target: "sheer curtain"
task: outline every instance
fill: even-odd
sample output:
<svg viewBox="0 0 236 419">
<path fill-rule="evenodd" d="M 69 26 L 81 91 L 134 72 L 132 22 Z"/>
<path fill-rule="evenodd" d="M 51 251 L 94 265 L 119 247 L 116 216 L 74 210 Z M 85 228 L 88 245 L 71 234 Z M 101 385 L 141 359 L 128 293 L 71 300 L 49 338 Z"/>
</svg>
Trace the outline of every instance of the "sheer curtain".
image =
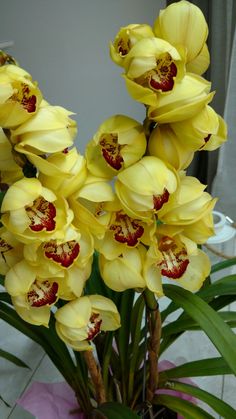
<svg viewBox="0 0 236 419">
<path fill-rule="evenodd" d="M 219 197 L 219 200 L 217 204 L 217 209 L 230 216 L 236 222 L 236 189 L 235 185 L 236 181 L 236 31 L 235 29 L 230 63 L 229 80 L 225 104 L 224 116 L 228 125 L 228 140 L 220 150 L 217 173 L 213 183 L 213 194 Z"/>
<path fill-rule="evenodd" d="M 191 2 L 199 7 L 202 11 L 208 23 L 209 27 L 208 45 L 211 57 L 211 63 L 205 77 L 212 82 L 212 90 L 216 90 L 216 94 L 211 104 L 218 114 L 224 116 L 226 97 L 229 103 L 229 96 L 233 95 L 232 88 L 228 89 L 229 83 L 229 74 L 232 79 L 232 68 L 231 64 L 233 40 L 235 28 L 236 16 L 236 0 L 192 0 Z M 219 150 L 212 152 L 202 152 L 196 153 L 194 160 L 188 170 L 188 174 L 198 177 L 201 182 L 208 185 L 208 191 L 211 192 L 213 180 L 218 172 L 217 179 L 220 177 L 218 168 Z M 224 175 L 225 181 L 219 179 L 222 185 L 219 192 L 218 180 L 214 181 L 214 188 L 220 196 L 224 188 L 224 182 L 228 183 L 229 179 Z M 228 148 L 233 146 L 227 144 L 224 149 L 225 157 L 233 152 L 236 158 L 236 137 L 234 151 Z M 232 156 L 230 161 L 224 162 L 228 167 L 232 166 Z M 227 120 L 230 125 L 236 116 L 232 114 L 231 121 Z M 167 5 L 177 1 L 175 0 L 168 0 Z M 233 135 L 231 126 L 230 128 L 230 138 Z M 235 195 L 233 191 L 231 195 Z M 229 167 L 229 173 L 231 170 Z M 233 141 L 232 139 L 229 144 Z"/>
</svg>

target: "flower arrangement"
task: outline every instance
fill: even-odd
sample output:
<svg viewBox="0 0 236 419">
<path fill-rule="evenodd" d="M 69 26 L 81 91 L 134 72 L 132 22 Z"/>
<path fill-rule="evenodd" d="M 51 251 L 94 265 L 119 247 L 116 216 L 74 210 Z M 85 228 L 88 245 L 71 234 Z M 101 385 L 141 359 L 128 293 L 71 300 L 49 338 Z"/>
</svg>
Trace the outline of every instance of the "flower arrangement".
<svg viewBox="0 0 236 419">
<path fill-rule="evenodd" d="M 223 401 L 187 381 L 186 377 L 236 373 L 236 338 L 230 327 L 235 325 L 234 313 L 217 312 L 235 299 L 234 274 L 211 283 L 210 275 L 236 263 L 234 259 L 211 266 L 208 255 L 200 248 L 214 232 L 212 211 L 216 202 L 198 179 L 187 175 L 186 171 L 196 151 L 216 149 L 227 140 L 226 122 L 209 105 L 214 95 L 211 91 L 211 83 L 202 76 L 208 68 L 210 60 L 206 42 L 209 28 L 200 9 L 187 1 L 182 0 L 161 11 L 152 28 L 145 24 L 132 24 L 121 28 L 110 47 L 111 59 L 122 68 L 127 89 L 133 99 L 145 105 L 146 115 L 143 124 L 125 115 L 112 116 L 103 122 L 86 148 L 85 156 L 81 155 L 73 144 L 78 129 L 70 111 L 48 103 L 28 72 L 18 66 L 13 58 L 2 52 L 0 72 L 0 111 L 1 237 L 0 274 L 5 290 L 0 293 L 0 317 L 42 346 L 75 394 L 79 406 L 72 414 L 80 413 L 84 417 L 129 418 L 152 417 L 164 408 L 188 417 L 207 418 L 211 416 L 195 403 L 197 397 L 228 419 L 235 416 L 235 410 Z M 204 330 L 219 351 L 221 357 L 190 362 L 177 367 L 173 365 L 161 370 L 158 361 L 160 355 L 184 332 L 196 328 Z M 176 320 L 162 327 L 165 319 L 180 307 L 184 310 Z M 158 300 L 165 295 L 171 299 L 169 306 L 160 314 Z"/>
</svg>

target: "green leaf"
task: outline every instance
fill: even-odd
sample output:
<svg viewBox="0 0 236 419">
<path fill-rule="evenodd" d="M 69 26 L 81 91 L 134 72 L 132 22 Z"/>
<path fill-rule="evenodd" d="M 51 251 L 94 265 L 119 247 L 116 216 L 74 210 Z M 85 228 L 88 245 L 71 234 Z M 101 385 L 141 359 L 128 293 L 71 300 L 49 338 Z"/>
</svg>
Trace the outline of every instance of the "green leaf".
<svg viewBox="0 0 236 419">
<path fill-rule="evenodd" d="M 3 301 L 11 305 L 12 305 L 12 303 L 10 295 L 6 292 L 0 292 L 0 301 Z"/>
<path fill-rule="evenodd" d="M 97 294 L 102 295 L 113 300 L 116 304 L 119 299 L 120 295 L 121 294 L 112 290 L 108 287 L 107 287 L 102 278 L 100 273 L 99 266 L 99 256 L 98 252 L 94 252 L 93 259 L 92 269 L 91 274 L 87 282 L 86 283 L 85 290 L 85 294 L 91 295 L 93 294 Z"/>
<path fill-rule="evenodd" d="M 128 398 L 130 401 L 133 395 L 133 391 L 135 371 L 138 366 L 137 364 L 139 352 L 140 347 L 139 346 L 141 335 L 141 328 L 145 303 L 142 293 L 137 300 L 134 307 L 132 314 L 131 325 L 131 336 L 132 338 L 130 346 L 131 352 L 130 350 L 129 373 Z M 143 354 L 144 356 L 144 351 Z"/>
<path fill-rule="evenodd" d="M 17 357 L 14 355 L 8 352 L 1 349 L 0 350 L 0 357 L 1 357 L 11 362 L 20 367 L 25 368 L 29 368 L 29 369 L 31 368 L 27 365 Z"/>
<path fill-rule="evenodd" d="M 234 373 L 236 374 L 236 337 L 230 328 L 210 306 L 199 297 L 184 289 L 173 285 L 165 285 L 165 294 L 186 311 L 188 315 L 194 319 L 198 323 L 208 336 L 218 350 L 222 355 Z"/>
<path fill-rule="evenodd" d="M 126 406 L 119 403 L 113 402 L 108 402 L 101 405 L 93 411 L 94 415 L 95 418 L 108 419 L 140 419 L 140 416 L 139 416 L 129 408 Z"/>
<path fill-rule="evenodd" d="M 10 408 L 11 406 L 5 401 L 1 395 L 0 394 L 0 399 L 6 406 Z"/>
<path fill-rule="evenodd" d="M 162 395 L 155 396 L 153 402 L 154 403 L 156 404 L 165 406 L 178 413 L 179 413 L 184 416 L 185 419 L 210 419 L 208 418 L 214 419 L 213 416 L 212 416 L 199 407 L 193 404 L 186 400 L 174 396 L 161 394 Z"/>
<path fill-rule="evenodd" d="M 122 382 L 122 400 L 126 403 L 127 393 L 128 376 L 129 370 L 128 371 L 129 362 L 129 356 L 128 349 L 130 337 L 130 333 L 131 319 L 132 310 L 134 297 L 134 290 L 127 290 L 122 293 L 121 302 L 118 308 L 120 313 L 121 321 L 121 326 L 115 334 L 116 340 L 120 361 L 121 372 Z"/>
<path fill-rule="evenodd" d="M 181 382 L 172 381 L 168 383 L 167 382 L 166 388 L 173 390 L 182 392 L 190 395 L 204 402 L 209 406 L 216 412 L 223 417 L 228 418 L 232 418 L 236 417 L 236 410 L 226 403 L 213 395 L 212 394 L 192 385 L 183 383 Z"/>
<path fill-rule="evenodd" d="M 223 278 L 200 290 L 197 294 L 197 295 L 205 300 L 211 297 L 226 295 L 235 295 L 236 297 L 236 289 L 235 285 L 236 281 L 236 275 L 230 275 L 228 276 Z"/>
<path fill-rule="evenodd" d="M 163 371 L 159 372 L 159 377 L 160 383 L 171 379 L 189 377 L 208 376 L 232 374 L 231 370 L 225 361 L 221 356 L 216 358 L 209 358 L 201 360 L 194 361 Z"/>
<path fill-rule="evenodd" d="M 227 268 L 231 266 L 236 265 L 236 257 L 234 258 L 220 262 L 212 266 L 211 270 L 211 274 L 212 274 L 219 271 Z"/>
<path fill-rule="evenodd" d="M 184 319 L 179 319 L 168 324 L 162 328 L 162 338 L 164 338 L 173 334 L 174 335 L 177 333 L 183 332 L 189 330 L 199 330 L 200 328 L 196 321 L 190 318 L 182 318 Z M 230 327 L 234 327 L 234 326 L 236 322 L 236 312 L 234 312 L 228 311 L 224 312 L 223 311 L 218 313 L 220 317 L 230 325 Z"/>
<path fill-rule="evenodd" d="M 4 276 L 0 274 L 0 285 L 4 286 L 4 282 L 5 278 Z"/>
</svg>

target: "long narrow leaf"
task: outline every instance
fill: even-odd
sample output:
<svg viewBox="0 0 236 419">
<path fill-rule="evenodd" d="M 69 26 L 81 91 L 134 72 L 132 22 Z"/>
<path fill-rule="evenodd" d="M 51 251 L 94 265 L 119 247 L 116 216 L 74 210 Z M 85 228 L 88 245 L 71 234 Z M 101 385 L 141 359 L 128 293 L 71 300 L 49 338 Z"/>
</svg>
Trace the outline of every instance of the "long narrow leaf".
<svg viewBox="0 0 236 419">
<path fill-rule="evenodd" d="M 94 416 L 95 418 L 114 419 L 140 419 L 140 416 L 139 416 L 134 412 L 126 406 L 115 402 L 109 402 L 101 405 L 96 409 L 94 411 L 95 415 Z"/>
<path fill-rule="evenodd" d="M 227 268 L 231 266 L 236 265 L 236 257 L 234 258 L 220 262 L 212 266 L 211 270 L 211 274 Z"/>
<path fill-rule="evenodd" d="M 223 417 L 228 418 L 235 418 L 236 416 L 236 410 L 226 403 L 210 393 L 203 390 L 195 386 L 175 381 L 170 381 L 166 387 L 167 388 L 185 393 L 190 395 L 204 402 L 209 406 L 217 413 Z"/>
<path fill-rule="evenodd" d="M 184 308 L 185 311 L 198 323 L 208 336 L 218 350 L 222 355 L 234 373 L 236 374 L 236 337 L 229 327 L 212 308 L 199 297 L 184 289 L 173 285 L 165 285 L 165 294 L 170 297 L 175 303 Z"/>
<path fill-rule="evenodd" d="M 175 396 L 160 394 L 160 395 L 154 397 L 153 403 L 165 406 L 178 413 L 184 416 L 185 419 L 210 419 L 208 418 L 215 419 L 211 415 L 199 407 L 193 404 L 188 401 Z"/>
<path fill-rule="evenodd" d="M 1 349 L 0 350 L 0 357 L 1 357 L 18 366 L 23 368 L 27 368 L 30 369 L 30 367 L 24 363 L 24 362 L 14 355 L 8 352 Z"/>
<path fill-rule="evenodd" d="M 169 324 L 168 324 L 162 328 L 162 337 L 164 338 L 167 336 L 181 332 L 183 332 L 189 330 L 197 330 L 201 329 L 198 323 L 194 320 L 190 318 L 189 319 L 183 318 L 184 319 L 177 320 Z M 230 325 L 230 327 L 234 327 L 234 326 L 236 322 L 236 312 L 232 312 L 228 311 L 229 312 L 220 312 L 218 313 L 220 317 Z"/>
<path fill-rule="evenodd" d="M 4 399 L 0 394 L 0 399 L 6 406 L 10 408 L 11 407 Z"/>
<path fill-rule="evenodd" d="M 225 361 L 221 356 L 216 358 L 209 358 L 201 360 L 194 361 L 163 371 L 159 372 L 159 377 L 160 383 L 172 379 L 189 377 L 208 376 L 221 375 L 232 374 L 231 370 Z"/>
</svg>

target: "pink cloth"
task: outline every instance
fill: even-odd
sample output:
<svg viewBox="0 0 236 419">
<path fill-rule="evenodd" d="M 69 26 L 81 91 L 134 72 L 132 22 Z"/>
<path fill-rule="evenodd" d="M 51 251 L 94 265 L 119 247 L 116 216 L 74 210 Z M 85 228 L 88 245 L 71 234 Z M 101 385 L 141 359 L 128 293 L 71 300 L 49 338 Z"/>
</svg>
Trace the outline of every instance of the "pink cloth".
<svg viewBox="0 0 236 419">
<path fill-rule="evenodd" d="M 78 406 L 73 390 L 70 387 L 66 382 L 49 383 L 33 382 L 31 385 L 23 395 L 23 396 L 16 402 L 26 410 L 27 410 L 34 415 L 36 419 L 86 419 L 83 413 L 78 413 L 71 415 L 70 411 L 79 407 Z"/>
<path fill-rule="evenodd" d="M 197 400 L 193 397 L 187 394 L 177 391 L 166 389 L 160 389 L 162 390 L 157 390 L 156 394 L 165 394 L 172 395 L 177 397 L 188 401 L 194 404 L 197 404 Z M 177 366 L 173 363 L 169 361 L 164 360 L 159 363 L 158 368 L 160 372 L 169 369 L 176 367 Z M 183 378 L 179 379 L 175 380 L 178 381 L 196 386 L 196 385 L 191 379 L 187 378 Z M 177 418 L 180 419 L 185 419 L 180 415 L 178 413 Z"/>
</svg>

